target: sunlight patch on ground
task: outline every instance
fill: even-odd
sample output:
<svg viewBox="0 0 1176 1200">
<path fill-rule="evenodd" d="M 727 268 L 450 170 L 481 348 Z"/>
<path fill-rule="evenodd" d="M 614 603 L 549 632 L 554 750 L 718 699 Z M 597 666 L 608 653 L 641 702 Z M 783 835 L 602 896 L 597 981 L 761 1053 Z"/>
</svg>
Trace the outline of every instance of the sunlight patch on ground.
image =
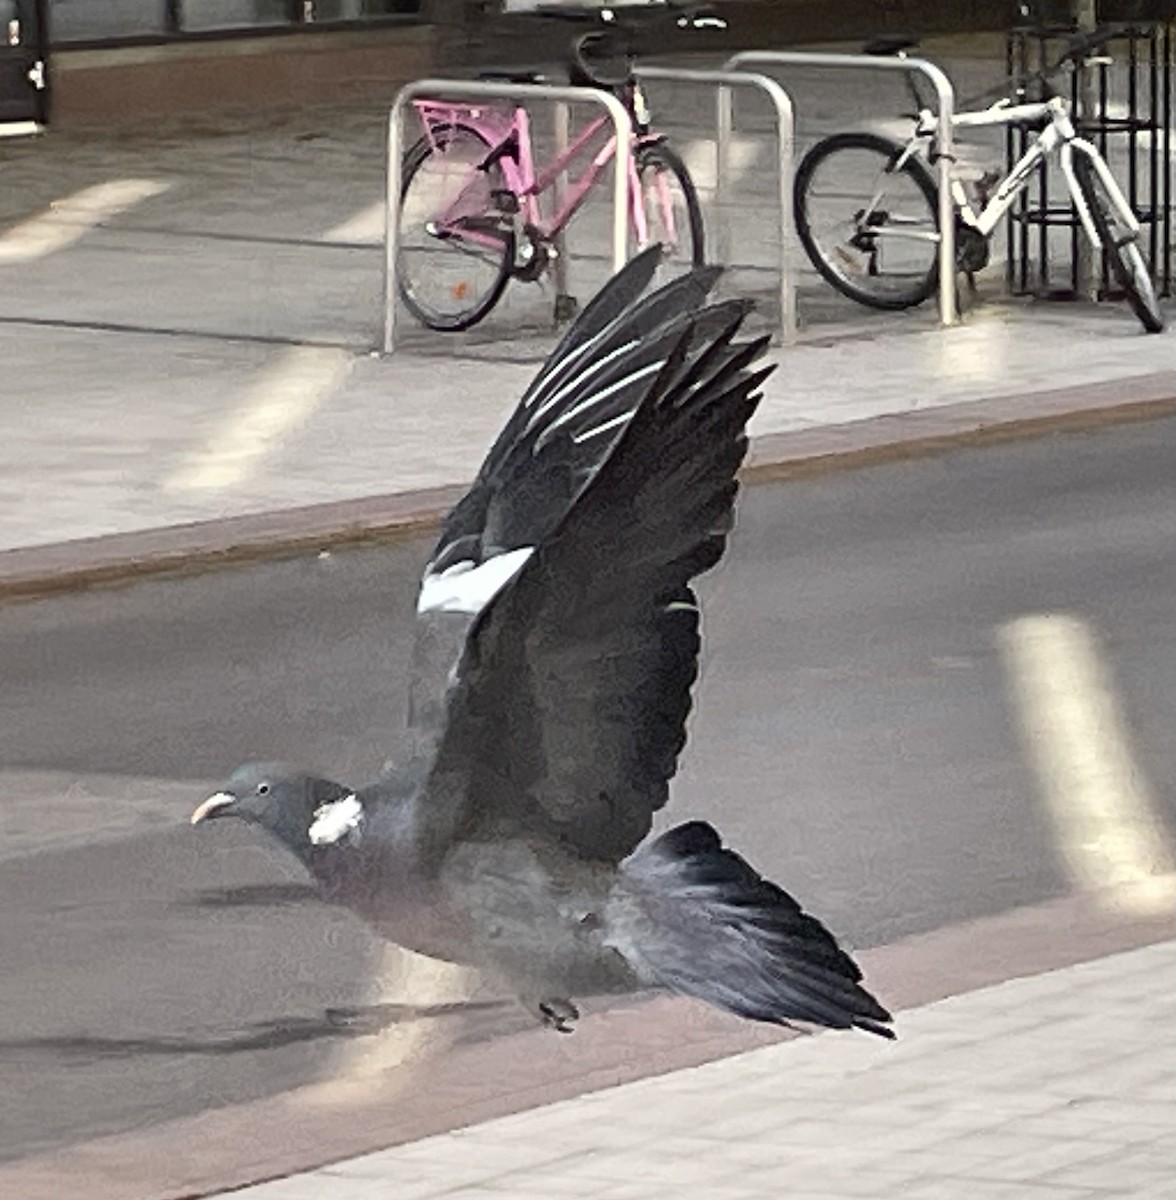
<svg viewBox="0 0 1176 1200">
<path fill-rule="evenodd" d="M 346 1044 L 331 1067 L 331 1077 L 299 1092 L 307 1105 L 329 1107 L 352 1104 L 374 1094 L 384 1098 L 404 1091 L 419 1078 L 415 1062 L 431 1052 L 444 1049 L 461 1027 L 452 1014 L 412 1016 L 389 1024 L 372 1035 L 359 1037 Z M 375 969 L 378 982 L 378 1003 L 422 1007 L 457 1003 L 472 998 L 479 982 L 476 971 L 420 955 L 388 942 L 381 948 Z"/>
<path fill-rule="evenodd" d="M 91 186 L 62 199 L 54 200 L 47 209 L 18 223 L 0 234 L 0 264 L 24 263 L 39 259 L 68 247 L 83 238 L 87 232 L 130 208 L 169 189 L 172 185 L 164 181 L 145 179 L 121 179 Z"/>
<path fill-rule="evenodd" d="M 167 480 L 164 487 L 171 492 L 205 491 L 228 488 L 244 479 L 259 459 L 272 451 L 277 440 L 307 419 L 317 407 L 343 385 L 354 361 L 352 354 L 342 349 L 316 346 L 295 346 L 282 350 L 244 389 L 239 400 L 212 438 Z"/>
<path fill-rule="evenodd" d="M 327 230 L 322 236 L 322 241 L 331 242 L 373 244 L 382 244 L 385 236 L 385 223 L 386 205 L 382 199 L 357 212 L 347 219 Z"/>
<path fill-rule="evenodd" d="M 1007 670 L 1024 744 L 1056 829 L 1060 853 L 1077 887 L 1106 894 L 1109 903 L 1141 912 L 1163 911 L 1173 904 L 1173 854 L 1155 809 L 1149 786 L 1133 755 L 1130 736 L 1114 692 L 1114 685 L 1091 626 L 1073 615 L 1056 613 L 1025 616 L 1009 622 L 998 630 L 998 645 Z"/>
</svg>

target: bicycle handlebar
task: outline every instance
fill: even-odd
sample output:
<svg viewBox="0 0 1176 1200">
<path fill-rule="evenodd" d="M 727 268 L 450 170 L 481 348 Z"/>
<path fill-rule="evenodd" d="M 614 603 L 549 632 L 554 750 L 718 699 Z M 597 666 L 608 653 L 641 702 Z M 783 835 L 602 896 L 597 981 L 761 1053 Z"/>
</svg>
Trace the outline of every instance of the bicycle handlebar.
<svg viewBox="0 0 1176 1200">
<path fill-rule="evenodd" d="M 643 50 L 639 39 L 658 29 L 685 29 L 726 28 L 726 22 L 711 10 L 693 5 L 670 4 L 633 4 L 590 10 L 546 9 L 541 7 L 534 10 L 538 14 L 556 16 L 578 23 L 591 20 L 596 27 L 574 38 L 571 47 L 573 82 L 610 90 L 624 87 L 632 82 L 632 62 Z M 591 60 L 598 57 L 624 60 L 623 74 L 609 73 Z"/>
<path fill-rule="evenodd" d="M 1095 51 L 1105 47 L 1106 43 L 1120 35 L 1120 29 L 1115 26 L 1104 25 L 1088 33 L 1076 33 L 1069 35 L 1067 48 L 1052 64 L 1028 75 L 1016 77 L 1012 80 L 1013 90 L 1023 94 L 1031 83 L 1039 83 L 1042 88 L 1042 99 L 1047 99 L 1054 95 L 1051 81 L 1069 64 L 1077 66 Z"/>
<path fill-rule="evenodd" d="M 1071 61 L 1076 67 L 1095 50 L 1100 50 L 1113 38 L 1120 36 L 1121 30 L 1114 25 L 1104 25 L 1085 34 L 1070 34 L 1067 39 L 1069 43 L 1053 64 L 1026 77 L 1025 83 L 1035 78 L 1046 84 Z"/>
<path fill-rule="evenodd" d="M 1023 75 L 1016 75 L 958 103 L 956 108 L 961 111 L 982 107 L 988 101 L 1006 97 L 1011 93 L 1024 95 L 1032 83 L 1039 83 L 1043 89 L 1041 99 L 1048 99 L 1055 94 L 1050 81 L 1069 63 L 1077 64 L 1121 33 L 1120 27 L 1104 25 L 1088 33 L 1075 33 L 1068 35 L 1066 49 L 1049 67 Z M 917 41 L 897 35 L 877 39 L 863 48 L 866 53 L 885 54 L 900 53 L 917 46 Z M 928 107 L 927 99 L 920 90 L 918 81 L 906 76 L 907 86 L 919 110 Z"/>
<path fill-rule="evenodd" d="M 1070 61 L 1077 63 L 1091 52 L 1103 48 L 1108 41 L 1119 35 L 1120 31 L 1116 26 L 1105 25 L 1086 34 L 1078 33 L 1070 35 L 1068 48 L 1045 73 L 1050 75 L 1054 74 Z"/>
</svg>

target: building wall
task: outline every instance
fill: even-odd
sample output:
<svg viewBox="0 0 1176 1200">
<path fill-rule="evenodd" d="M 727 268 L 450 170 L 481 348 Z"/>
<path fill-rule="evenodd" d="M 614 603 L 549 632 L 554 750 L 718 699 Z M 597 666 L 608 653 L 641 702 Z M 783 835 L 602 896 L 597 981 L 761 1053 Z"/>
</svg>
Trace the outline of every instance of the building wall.
<svg viewBox="0 0 1176 1200">
<path fill-rule="evenodd" d="M 53 16 L 61 23 L 50 60 L 51 121 L 58 125 L 122 122 L 229 109 L 390 100 L 404 83 L 442 70 L 466 70 L 478 64 L 554 61 L 563 58 L 570 33 L 567 23 L 530 15 L 502 15 L 502 0 L 313 0 L 320 18 L 382 19 L 368 27 L 301 26 L 301 0 L 49 0 Z M 1017 16 L 1014 0 L 710 0 L 730 22 L 726 33 L 682 37 L 658 47 L 660 52 L 700 51 L 727 54 L 737 49 L 863 39 L 890 29 L 919 34 L 1007 28 Z M 287 29 L 280 34 L 243 26 L 238 37 L 204 38 L 211 24 L 223 31 L 230 21 L 269 22 L 284 17 Z M 147 40 L 115 47 L 94 46 L 95 37 L 133 36 L 135 30 Z M 420 9 L 418 19 L 388 21 L 389 7 Z M 165 34 L 166 20 L 184 22 L 191 36 Z M 87 48 L 76 48 L 79 37 L 91 41 Z"/>
<path fill-rule="evenodd" d="M 54 45 L 119 41 L 142 38 L 162 38 L 221 31 L 245 31 L 270 30 L 306 24 L 376 20 L 397 15 L 419 15 L 422 0 L 46 0 Z"/>
<path fill-rule="evenodd" d="M 264 108 L 287 109 L 313 105 L 386 101 L 390 105 L 402 85 L 432 72 L 434 56 L 434 30 L 419 25 L 399 28 L 313 33 L 281 38 L 251 37 L 221 41 L 59 51 L 50 58 L 51 125 L 62 127 L 135 122 L 229 110 Z"/>
</svg>

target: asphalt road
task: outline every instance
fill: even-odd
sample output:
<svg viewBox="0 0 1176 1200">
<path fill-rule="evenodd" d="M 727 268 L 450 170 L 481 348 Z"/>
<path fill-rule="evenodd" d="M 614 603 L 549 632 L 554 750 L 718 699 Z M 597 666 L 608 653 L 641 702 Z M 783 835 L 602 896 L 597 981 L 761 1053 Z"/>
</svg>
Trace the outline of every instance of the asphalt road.
<svg viewBox="0 0 1176 1200">
<path fill-rule="evenodd" d="M 415 543 L 0 607 L 0 1159 L 272 1093 L 332 1073 L 347 1042 L 405 1014 L 373 1007 L 348 1023 L 330 1011 L 370 1003 L 377 948 L 347 915 L 316 903 L 296 871 L 233 822 L 189 830 L 187 811 L 242 758 L 288 757 L 357 783 L 382 760 L 400 723 L 413 584 L 427 545 Z M 1071 887 L 1018 741 L 995 633 L 1006 620 L 1061 609 L 1089 621 L 1101 640 L 1136 744 L 1139 767 L 1157 791 L 1168 827 L 1174 826 L 1176 641 L 1176 421 L 1020 443 L 746 490 L 731 555 L 704 585 L 706 654 L 690 742 L 666 822 L 705 817 L 858 948 L 1061 894 Z M 460 1019 L 464 1037 L 515 1026 L 516 1015 L 493 1010 Z"/>
</svg>

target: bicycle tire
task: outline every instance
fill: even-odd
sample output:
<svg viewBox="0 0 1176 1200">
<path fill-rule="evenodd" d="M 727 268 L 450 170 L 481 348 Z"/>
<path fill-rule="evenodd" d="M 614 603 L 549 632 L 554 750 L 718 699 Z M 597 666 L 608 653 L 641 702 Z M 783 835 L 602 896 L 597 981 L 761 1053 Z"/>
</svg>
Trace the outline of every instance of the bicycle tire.
<svg viewBox="0 0 1176 1200">
<path fill-rule="evenodd" d="M 705 228 L 696 187 L 683 161 L 674 149 L 662 140 L 638 146 L 635 152 L 635 162 L 640 189 L 639 200 L 646 214 L 650 242 L 662 242 L 665 261 L 671 265 L 680 265 L 683 270 L 705 265 Z M 666 187 L 669 181 L 671 175 L 682 200 L 681 211 Z M 689 246 L 685 247 L 679 231 L 679 224 L 689 235 Z M 636 244 L 636 232 L 631 221 L 631 230 Z M 685 215 L 684 224 L 676 219 Z"/>
<path fill-rule="evenodd" d="M 815 144 L 802 159 L 794 181 L 794 211 L 798 235 L 809 259 L 822 277 L 842 294 L 862 304 L 881 310 L 901 310 L 920 304 L 935 291 L 938 283 L 938 194 L 936 184 L 920 159 L 909 157 L 896 173 L 893 167 L 905 148 L 893 141 L 870 133 L 836 134 Z M 878 232 L 893 221 L 894 213 L 884 206 L 889 176 L 892 195 L 910 209 L 901 214 L 902 224 L 911 228 L 908 236 L 878 239 Z M 890 245 L 906 244 L 908 261 L 896 250 L 891 270 L 880 259 L 880 239 Z M 841 198 L 840 187 L 849 201 L 845 216 L 837 213 L 831 201 Z M 832 229 L 827 245 L 824 231 L 826 219 Z M 821 196 L 823 186 L 833 189 L 832 197 Z M 829 217 L 819 216 L 816 209 L 828 210 Z"/>
<path fill-rule="evenodd" d="M 473 127 L 457 124 L 420 139 L 405 153 L 402 175 L 398 253 L 396 268 L 398 291 L 408 310 L 426 327 L 443 333 L 469 329 L 485 318 L 498 302 L 510 278 L 515 256 L 514 228 L 493 216 L 493 193 L 507 188 L 500 164 L 491 164 L 469 198 L 470 212 L 462 217 L 472 234 L 475 221 L 482 224 L 480 235 L 491 240 L 491 245 L 480 245 L 457 236 L 440 237 L 428 230 L 429 221 L 446 205 L 454 203 L 475 179 L 473 173 L 491 148 L 489 142 Z M 440 186 L 444 201 L 438 202 L 423 185 L 416 188 L 423 193 L 415 204 L 410 196 L 430 161 L 446 155 L 453 156 L 453 165 L 443 173 Z"/>
<path fill-rule="evenodd" d="M 1147 332 L 1158 333 L 1164 329 L 1164 322 L 1150 277 L 1137 242 L 1137 235 L 1129 229 L 1120 237 L 1112 226 L 1114 207 L 1106 196 L 1105 187 L 1088 158 L 1079 152 L 1072 157 L 1075 178 L 1115 277 L 1124 291 L 1129 305 Z"/>
</svg>

